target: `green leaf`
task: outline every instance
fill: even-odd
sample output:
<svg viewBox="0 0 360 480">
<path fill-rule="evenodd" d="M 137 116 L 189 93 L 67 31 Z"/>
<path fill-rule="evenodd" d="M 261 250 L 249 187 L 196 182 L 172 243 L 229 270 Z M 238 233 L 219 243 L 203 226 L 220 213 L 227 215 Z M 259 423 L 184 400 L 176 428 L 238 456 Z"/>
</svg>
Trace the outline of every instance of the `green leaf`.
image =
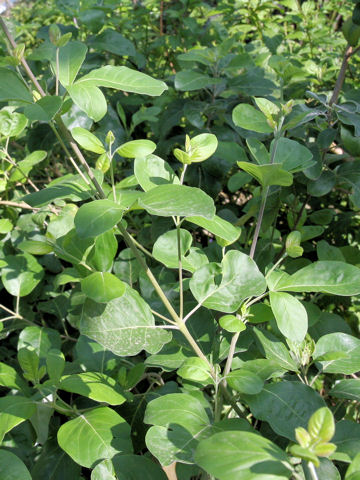
<svg viewBox="0 0 360 480">
<path fill-rule="evenodd" d="M 259 344 L 265 355 L 267 359 L 275 362 L 284 369 L 297 372 L 298 368 L 295 362 L 291 357 L 289 352 L 283 343 L 276 337 L 269 332 L 256 328 L 252 329 L 256 339 Z"/>
<path fill-rule="evenodd" d="M 14 71 L 4 67 L 0 67 L 0 76 L 1 80 L 0 89 L 0 102 L 14 101 L 16 102 L 33 103 L 33 99 L 30 92 L 19 75 Z"/>
<path fill-rule="evenodd" d="M 335 425 L 333 415 L 331 411 L 326 407 L 324 407 L 319 409 L 310 417 L 308 425 L 308 432 L 312 438 L 325 443 L 330 441 L 334 435 L 335 431 Z"/>
<path fill-rule="evenodd" d="M 103 346 L 117 355 L 124 356 L 129 356 L 138 354 L 143 349 L 151 353 L 155 353 L 159 351 L 163 345 L 171 340 L 171 334 L 164 329 L 156 327 L 150 308 L 147 304 L 136 291 L 127 286 L 124 295 L 111 301 L 106 304 L 98 304 L 90 300 L 86 300 L 82 311 L 80 329 L 81 333 L 95 340 Z"/>
<path fill-rule="evenodd" d="M 338 398 L 343 398 L 353 400 L 360 402 L 360 379 L 345 379 L 341 380 L 338 380 L 333 388 L 330 390 L 329 395 Z"/>
<path fill-rule="evenodd" d="M 5 234 L 9 232 L 13 229 L 13 225 L 11 221 L 9 219 L 5 218 L 1 219 L 0 220 L 0 234 Z"/>
<path fill-rule="evenodd" d="M 44 374 L 40 375 L 39 364 L 39 357 L 35 351 L 36 350 L 32 347 L 28 348 L 20 348 L 17 356 L 19 364 L 23 371 L 24 377 L 28 380 L 36 384 L 40 382 L 40 377 Z"/>
<path fill-rule="evenodd" d="M 197 188 L 180 185 L 170 184 L 168 185 L 161 185 L 156 187 L 142 195 L 139 200 L 139 204 L 151 214 L 161 216 L 199 216 L 212 219 L 215 214 L 215 208 L 213 200 L 205 193 L 201 190 Z"/>
<path fill-rule="evenodd" d="M 234 480 L 235 478 L 247 480 L 265 479 L 270 480 L 284 480 L 289 478 L 291 473 L 286 454 L 276 445 L 269 440 L 255 433 L 244 431 L 226 431 L 217 433 L 206 439 L 200 441 L 195 454 L 195 460 L 198 465 L 211 475 L 220 480 Z"/>
<path fill-rule="evenodd" d="M 22 114 L 11 111 L 13 107 L 9 107 L 9 110 L 2 109 L 0 112 L 0 135 L 7 137 L 15 137 L 19 135 L 23 131 L 27 125 L 28 121 L 26 117 Z"/>
<path fill-rule="evenodd" d="M 108 231 L 96 237 L 95 242 L 94 248 L 90 252 L 87 258 L 87 263 L 94 268 L 99 271 L 104 272 L 110 271 L 115 257 L 118 249 L 118 243 L 115 235 L 112 230 L 108 230 Z"/>
<path fill-rule="evenodd" d="M 208 87 L 215 83 L 216 83 L 217 79 L 208 76 L 198 72 L 189 70 L 179 71 L 175 76 L 175 80 L 174 84 L 176 89 L 182 91 L 192 91 L 197 90 Z"/>
<path fill-rule="evenodd" d="M 80 146 L 86 150 L 96 153 L 101 154 L 105 152 L 105 149 L 102 143 L 96 136 L 85 129 L 80 127 L 74 127 L 71 132 L 73 137 Z"/>
<path fill-rule="evenodd" d="M 204 133 L 193 137 L 190 141 L 190 148 L 188 154 L 190 155 L 191 163 L 196 162 L 201 162 L 207 159 L 214 154 L 218 146 L 218 141 L 215 135 L 206 133 Z"/>
<path fill-rule="evenodd" d="M 330 373 L 341 373 L 346 375 L 350 375 L 360 370 L 360 340 L 354 336 L 344 333 L 338 332 L 322 336 L 317 343 L 313 355 L 313 359 L 320 364 L 323 371 Z M 331 354 L 332 358 L 326 359 L 326 354 Z M 336 355 L 337 353 L 341 356 Z"/>
<path fill-rule="evenodd" d="M 97 465 L 93 471 L 91 476 L 91 480 L 128 480 L 132 478 L 144 480 L 167 480 L 167 476 L 158 464 L 146 457 L 141 455 L 136 455 L 120 454 L 122 455 L 117 455 L 110 460 L 106 460 Z M 107 472 L 114 472 L 116 476 L 106 476 L 106 474 L 111 475 Z"/>
<path fill-rule="evenodd" d="M 350 296 L 360 294 L 360 269 L 352 265 L 347 264 L 343 262 L 331 261 L 318 261 L 299 270 L 292 275 L 282 277 L 276 286 L 276 291 L 307 292 L 320 292 L 335 295 Z"/>
<path fill-rule="evenodd" d="M 274 164 L 257 165 L 252 163 L 246 162 L 236 162 L 240 168 L 248 173 L 254 177 L 263 187 L 267 187 L 272 185 L 289 186 L 293 184 L 293 178 L 292 174 L 286 171 L 281 168 L 281 164 L 273 163 Z"/>
<path fill-rule="evenodd" d="M 153 153 L 156 148 L 156 144 L 149 140 L 134 140 L 123 144 L 117 148 L 116 153 L 123 157 L 128 158 L 144 157 Z"/>
<path fill-rule="evenodd" d="M 64 87 L 68 87 L 72 85 L 86 57 L 87 49 L 86 45 L 77 41 L 73 41 L 68 43 L 64 46 L 59 49 L 59 81 Z M 56 71 L 56 61 L 52 60 L 52 66 L 55 73 Z"/>
<path fill-rule="evenodd" d="M 261 295 L 265 291 L 266 287 L 265 279 L 253 260 L 247 255 L 238 251 L 233 250 L 226 253 L 222 261 L 221 265 L 213 263 L 204 266 L 195 272 L 190 282 L 190 289 L 197 301 L 206 307 L 228 313 L 232 313 L 239 309 L 243 301 L 248 297 Z M 216 284 L 215 279 L 220 274 L 222 274 L 221 282 Z"/>
<path fill-rule="evenodd" d="M 59 381 L 63 373 L 65 365 L 65 358 L 62 352 L 58 349 L 51 349 L 47 352 L 46 363 L 46 367 L 48 375 L 51 381 L 57 384 Z"/>
<path fill-rule="evenodd" d="M 187 217 L 186 220 L 203 228 L 214 234 L 218 238 L 225 243 L 226 247 L 227 246 L 235 242 L 239 237 L 241 232 L 240 228 L 234 226 L 229 222 L 216 215 L 210 220 L 200 217 L 195 216 Z"/>
<path fill-rule="evenodd" d="M 43 150 L 35 150 L 27 156 L 22 160 L 17 163 L 17 167 L 13 168 L 10 175 L 9 180 L 13 182 L 23 181 L 29 173 L 34 166 L 42 162 L 47 156 L 47 152 Z"/>
<path fill-rule="evenodd" d="M 156 155 L 151 154 L 144 157 L 136 158 L 134 164 L 134 172 L 138 182 L 144 191 L 148 191 L 159 185 L 166 184 L 180 184 L 180 180 L 168 163 Z"/>
<path fill-rule="evenodd" d="M 17 390 L 21 390 L 26 393 L 28 389 L 26 382 L 25 382 L 14 368 L 7 364 L 0 362 L 0 385 L 7 388 Z"/>
<path fill-rule="evenodd" d="M 96 372 L 84 372 L 86 373 L 74 374 L 62 377 L 59 389 L 78 394 L 99 402 L 103 402 L 112 405 L 120 405 L 124 403 L 127 395 L 114 379 L 102 373 Z"/>
<path fill-rule="evenodd" d="M 76 214 L 74 219 L 76 231 L 79 236 L 83 238 L 94 237 L 104 233 L 114 227 L 122 218 L 124 210 L 120 205 L 110 200 L 104 199 L 102 200 L 96 200 L 82 205 Z"/>
<path fill-rule="evenodd" d="M 81 280 L 81 289 L 86 296 L 98 303 L 105 303 L 110 301 L 123 295 L 125 291 L 125 284 L 114 275 L 108 272 L 95 272 Z"/>
<path fill-rule="evenodd" d="M 58 331 L 50 328 L 44 327 L 34 326 L 30 326 L 23 329 L 20 334 L 17 347 L 19 351 L 21 349 L 33 348 L 40 360 L 40 365 L 44 365 L 47 358 L 48 354 L 51 349 L 61 350 L 61 339 L 60 335 Z"/>
<path fill-rule="evenodd" d="M 34 255 L 44 255 L 53 251 L 53 249 L 52 245 L 48 243 L 48 240 L 44 236 L 44 241 L 36 240 L 25 240 L 21 242 L 18 244 L 18 248 L 23 251 Z"/>
<path fill-rule="evenodd" d="M 255 138 L 248 138 L 247 140 L 246 138 L 246 143 L 249 149 L 251 154 L 257 163 L 261 165 L 264 164 L 269 164 L 270 162 L 270 157 L 269 153 L 263 143 L 262 143 L 258 140 Z"/>
<path fill-rule="evenodd" d="M 99 34 L 92 38 L 90 43 L 91 47 L 97 50 L 104 50 L 120 56 L 136 56 L 136 51 L 133 43 L 118 32 L 109 28 L 108 28 Z"/>
<path fill-rule="evenodd" d="M 273 430 L 279 435 L 283 436 L 295 442 L 295 428 L 301 426 L 305 428 L 311 415 L 318 409 L 325 406 L 325 403 L 318 393 L 308 386 L 296 381 L 283 381 L 279 383 L 266 385 L 260 393 L 256 395 L 246 396 L 246 401 L 249 405 L 251 411 L 255 418 L 268 422 Z"/>
<path fill-rule="evenodd" d="M 161 262 L 169 268 L 179 268 L 177 241 L 177 230 L 171 230 L 161 235 L 160 235 L 154 244 L 152 253 L 155 259 Z M 198 249 L 191 247 L 193 239 L 191 234 L 187 230 L 179 229 L 180 239 L 180 247 L 182 266 L 183 269 L 188 271 L 193 272 L 206 263 L 209 263 L 205 253 Z"/>
<path fill-rule="evenodd" d="M 39 121 L 49 123 L 58 112 L 62 104 L 62 99 L 57 96 L 45 96 L 36 101 L 34 104 L 26 106 L 24 110 L 25 115 L 31 122 L 35 121 Z"/>
<path fill-rule="evenodd" d="M 114 272 L 122 281 L 127 282 L 130 286 L 138 280 L 139 274 L 141 267 L 134 254 L 130 248 L 122 250 L 114 263 Z"/>
<path fill-rule="evenodd" d="M 229 373 L 226 377 L 226 379 L 231 388 L 241 393 L 253 395 L 258 393 L 263 389 L 264 383 L 262 379 L 252 371 L 245 368 L 236 369 Z"/>
<path fill-rule="evenodd" d="M 108 65 L 98 69 L 94 69 L 88 74 L 84 76 L 75 83 L 75 85 L 103 87 L 111 88 L 128 92 L 154 96 L 159 96 L 167 89 L 167 85 L 163 82 L 155 79 L 145 74 L 124 66 L 114 66 Z"/>
<path fill-rule="evenodd" d="M 104 117 L 107 112 L 107 103 L 104 95 L 98 87 L 91 85 L 83 83 L 76 83 L 68 87 L 67 86 L 67 91 L 74 103 L 92 119 L 96 122 L 100 121 Z"/>
<path fill-rule="evenodd" d="M 58 445 L 56 439 L 49 439 L 41 449 L 41 453 L 31 471 L 32 480 L 62 480 L 66 478 L 70 479 L 75 478 L 79 478 L 81 467 L 74 462 Z"/>
<path fill-rule="evenodd" d="M 286 253 L 292 258 L 296 258 L 303 255 L 303 248 L 300 246 L 301 242 L 301 234 L 299 231 L 295 230 L 295 231 L 290 232 L 286 239 Z"/>
<path fill-rule="evenodd" d="M 224 315 L 219 319 L 219 323 L 221 327 L 227 331 L 232 333 L 244 331 L 246 328 L 246 326 L 241 319 L 233 315 Z"/>
<path fill-rule="evenodd" d="M 8 395 L 0 398 L 0 441 L 2 442 L 5 434 L 10 431 L 16 426 L 28 419 L 35 413 L 36 406 L 33 400 L 20 396 Z"/>
<path fill-rule="evenodd" d="M 3 480 L 33 480 L 28 470 L 22 460 L 12 453 L 10 451 L 2 449 L 0 452 L 0 478 Z"/>
<path fill-rule="evenodd" d="M 5 288 L 11 295 L 23 297 L 29 294 L 37 286 L 44 276 L 44 272 L 43 268 L 33 256 L 27 253 L 12 255 L 5 256 L 4 260 L 8 264 L 1 269 L 1 279 Z"/>
<path fill-rule="evenodd" d="M 207 434 L 207 431 L 210 427 L 210 422 L 207 414 L 201 402 L 196 398 L 190 395 L 183 393 L 172 393 L 157 398 L 148 403 L 145 414 L 144 422 L 153 425 L 147 432 L 145 440 L 147 446 L 150 451 L 159 461 L 163 465 L 169 465 L 175 461 L 188 463 L 193 461 L 193 451 L 201 437 Z"/>
<path fill-rule="evenodd" d="M 210 376 L 209 366 L 206 361 L 197 357 L 192 357 L 186 359 L 179 369 L 177 370 L 177 374 L 181 377 L 188 380 L 196 382 L 201 382 L 212 383 L 211 374 Z"/>
<path fill-rule="evenodd" d="M 100 460 L 112 458 L 116 454 L 121 452 L 128 453 L 132 453 L 132 445 L 130 435 L 130 427 L 122 417 L 113 410 L 107 407 L 100 407 L 84 413 L 75 419 L 67 422 L 60 427 L 57 436 L 60 447 L 77 463 L 84 467 L 91 468 Z"/>
<path fill-rule="evenodd" d="M 272 119 L 272 117 L 278 115 L 279 111 L 280 113 L 280 108 L 274 103 L 265 98 L 257 97 L 258 98 L 254 98 L 255 102 L 258 107 L 267 118 Z"/>
<path fill-rule="evenodd" d="M 250 105 L 246 104 L 238 104 L 234 109 L 232 113 L 232 119 L 235 125 L 242 128 L 260 133 L 272 133 L 274 130 L 268 123 L 266 118 L 264 114 Z"/>
<path fill-rule="evenodd" d="M 39 207 L 47 205 L 56 199 L 61 199 L 66 198 L 76 202 L 77 201 L 81 201 L 90 198 L 93 193 L 92 188 L 84 181 L 80 175 L 74 175 L 70 174 L 52 181 L 47 187 L 39 191 L 23 196 L 22 200 L 32 206 Z M 93 173 L 99 184 L 101 185 L 103 181 L 103 173 L 95 170 Z"/>
<path fill-rule="evenodd" d="M 276 141 L 276 151 L 274 157 L 274 163 L 279 163 L 285 171 L 294 173 L 299 171 L 303 171 L 308 168 L 314 165 L 316 162 L 313 158 L 312 152 L 307 148 L 296 141 L 282 137 Z M 273 140 L 270 150 L 270 154 L 272 154 L 275 147 L 275 140 Z"/>
<path fill-rule="evenodd" d="M 275 317 L 277 325 L 281 333 L 287 338 L 296 342 L 302 342 L 307 332 L 308 324 L 308 319 L 306 309 L 298 299 L 289 294 L 281 292 L 270 292 L 270 299 L 271 307 Z"/>
</svg>

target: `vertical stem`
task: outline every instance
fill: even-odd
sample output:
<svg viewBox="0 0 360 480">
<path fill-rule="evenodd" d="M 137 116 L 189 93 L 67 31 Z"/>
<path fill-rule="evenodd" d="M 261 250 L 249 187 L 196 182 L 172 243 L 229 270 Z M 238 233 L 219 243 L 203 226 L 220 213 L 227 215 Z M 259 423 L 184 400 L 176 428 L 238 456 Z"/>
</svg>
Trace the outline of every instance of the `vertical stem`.
<svg viewBox="0 0 360 480">
<path fill-rule="evenodd" d="M 56 50 L 56 82 L 55 95 L 58 96 L 59 88 L 59 47 L 57 47 Z"/>
<path fill-rule="evenodd" d="M 110 172 L 112 188 L 113 198 L 114 202 L 116 202 L 116 193 L 115 186 L 114 173 L 113 162 L 113 158 L 110 158 Z"/>
<path fill-rule="evenodd" d="M 254 235 L 253 240 L 252 242 L 249 256 L 253 259 L 254 257 L 255 252 L 259 235 L 265 209 L 269 187 L 266 187 L 265 191 L 263 193 L 258 217 L 257 221 Z"/>
<path fill-rule="evenodd" d="M 182 269 L 181 248 L 181 244 L 180 223 L 180 219 L 181 218 L 177 217 L 176 225 L 177 235 L 178 260 L 178 269 L 179 283 L 180 305 L 179 317 L 181 322 L 183 319 L 183 278 Z"/>
<path fill-rule="evenodd" d="M 345 78 L 346 71 L 351 55 L 352 55 L 353 47 L 348 44 L 345 51 L 343 58 L 342 63 L 339 74 L 337 78 L 333 93 L 329 102 L 329 106 L 331 106 L 335 103 L 336 103 L 340 94 Z"/>
<path fill-rule="evenodd" d="M 314 465 L 312 462 L 308 462 L 308 465 L 309 469 L 312 479 L 313 480 L 319 480 L 318 477 L 315 466 Z"/>
</svg>

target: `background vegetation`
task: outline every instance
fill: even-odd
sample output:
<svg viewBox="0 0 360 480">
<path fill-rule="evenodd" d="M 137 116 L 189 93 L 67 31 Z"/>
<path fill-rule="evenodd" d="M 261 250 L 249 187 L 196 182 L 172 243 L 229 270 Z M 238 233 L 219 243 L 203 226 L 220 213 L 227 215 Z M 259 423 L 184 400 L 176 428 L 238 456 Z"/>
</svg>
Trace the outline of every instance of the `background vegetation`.
<svg viewBox="0 0 360 480">
<path fill-rule="evenodd" d="M 0 259 L 1 275 L 0 336 L 0 479 L 48 480 L 199 479 L 356 479 L 360 478 L 359 374 L 360 370 L 359 314 L 360 274 L 360 103 L 359 74 L 360 2 L 348 0 L 292 0 L 154 1 L 39 0 L 28 4 L 19 3 L 1 20 L 0 53 Z"/>
</svg>

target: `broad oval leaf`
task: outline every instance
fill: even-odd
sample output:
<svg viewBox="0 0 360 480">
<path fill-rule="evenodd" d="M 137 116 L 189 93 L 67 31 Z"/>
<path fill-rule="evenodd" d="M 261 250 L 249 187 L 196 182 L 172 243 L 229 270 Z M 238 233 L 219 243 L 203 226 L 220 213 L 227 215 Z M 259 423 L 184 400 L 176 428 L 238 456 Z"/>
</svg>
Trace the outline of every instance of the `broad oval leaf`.
<svg viewBox="0 0 360 480">
<path fill-rule="evenodd" d="M 215 434 L 206 439 L 200 441 L 195 454 L 195 461 L 199 465 L 207 472 L 220 480 L 232 480 L 236 479 L 257 480 L 283 480 L 287 479 L 291 476 L 291 472 L 285 452 L 268 439 L 261 436 L 259 434 L 245 431 L 223 431 Z"/>
<path fill-rule="evenodd" d="M 360 268 L 342 262 L 334 261 L 318 261 L 299 270 L 292 275 L 282 277 L 276 286 L 276 291 L 307 292 L 321 292 L 335 295 L 350 296 L 360 294 Z"/>
<path fill-rule="evenodd" d="M 330 390 L 329 395 L 336 398 L 343 398 L 360 402 L 360 379 L 344 379 L 336 382 L 335 386 Z"/>
<path fill-rule="evenodd" d="M 317 392 L 308 386 L 296 381 L 281 381 L 283 382 L 266 385 L 260 393 L 255 395 L 246 395 L 246 401 L 249 405 L 251 411 L 255 418 L 268 422 L 273 430 L 278 434 L 295 442 L 295 428 L 300 426 L 306 428 L 311 415 L 317 410 L 325 406 L 325 402 Z"/>
<path fill-rule="evenodd" d="M 74 103 L 92 119 L 96 122 L 100 121 L 104 117 L 107 112 L 107 103 L 104 95 L 100 89 L 96 86 L 83 83 L 76 83 L 68 87 L 67 86 L 67 91 Z"/>
<path fill-rule="evenodd" d="M 118 147 L 116 151 L 120 156 L 127 158 L 133 158 L 145 156 L 152 154 L 156 148 L 156 144 L 150 140 L 146 140 L 138 139 L 140 140 L 135 140 L 127 142 Z"/>
<path fill-rule="evenodd" d="M 242 368 L 231 371 L 226 377 L 228 384 L 235 390 L 241 393 L 253 395 L 258 393 L 262 390 L 264 383 L 262 379 L 252 371 L 245 369 L 247 368 Z"/>
<path fill-rule="evenodd" d="M 11 452 L 7 450 L 2 449 L 0 452 L 0 478 L 3 480 L 33 480 L 27 468 L 21 459 Z"/>
<path fill-rule="evenodd" d="M 274 129 L 269 125 L 265 116 L 262 112 L 256 109 L 252 106 L 247 104 L 238 104 L 234 109 L 232 113 L 232 119 L 235 125 L 242 128 L 260 133 L 272 133 Z"/>
<path fill-rule="evenodd" d="M 145 74 L 124 66 L 116 66 L 108 65 L 98 69 L 94 69 L 88 74 L 79 79 L 75 84 L 75 85 L 103 87 L 111 88 L 128 92 L 137 93 L 146 95 L 157 96 L 161 95 L 168 87 L 164 82 L 155 79 Z"/>
<path fill-rule="evenodd" d="M 28 419 L 35 413 L 36 408 L 36 404 L 32 399 L 21 396 L 8 395 L 0 398 L 0 441 L 2 442 L 5 434 L 11 430 L 16 426 Z"/>
<path fill-rule="evenodd" d="M 235 242 L 239 237 L 241 232 L 240 228 L 234 226 L 229 222 L 216 215 L 210 220 L 200 217 L 192 216 L 194 217 L 187 217 L 186 220 L 197 225 L 214 234 L 218 238 L 225 242 L 226 246 L 231 244 Z"/>
<path fill-rule="evenodd" d="M 1 273 L 1 278 L 5 288 L 11 295 L 23 297 L 29 294 L 37 286 L 44 276 L 44 271 L 42 266 L 38 262 L 35 257 L 28 253 L 24 253 L 22 254 L 5 256 L 4 261 L 5 259 L 7 265 L 2 268 Z"/>
<path fill-rule="evenodd" d="M 212 263 L 204 266 L 195 272 L 190 282 L 190 289 L 197 301 L 206 307 L 228 313 L 232 313 L 239 309 L 243 301 L 248 297 L 261 295 L 266 290 L 266 282 L 264 277 L 253 260 L 247 255 L 235 250 L 226 253 L 220 265 Z M 215 279 L 220 274 L 222 274 L 221 284 L 216 284 Z"/>
<path fill-rule="evenodd" d="M 40 207 L 48 204 L 54 200 L 63 198 L 70 199 L 75 202 L 78 202 L 90 198 L 94 192 L 91 186 L 88 185 L 80 175 L 75 175 L 69 174 L 52 181 L 45 189 L 23 196 L 22 200 L 34 207 Z M 93 170 L 93 173 L 100 186 L 103 181 L 103 173 L 97 170 Z"/>
<path fill-rule="evenodd" d="M 292 173 L 305 170 L 317 163 L 313 158 L 313 154 L 309 149 L 297 142 L 284 137 L 282 137 L 276 141 L 276 151 L 274 157 L 274 163 L 280 163 L 283 169 Z M 275 140 L 271 144 L 270 152 L 272 155 L 272 151 L 275 147 Z"/>
<path fill-rule="evenodd" d="M 322 336 L 317 343 L 313 355 L 313 359 L 320 364 L 323 371 L 330 373 L 339 373 L 350 375 L 356 372 L 360 371 L 360 340 L 354 336 L 344 333 L 338 332 Z"/>
<path fill-rule="evenodd" d="M 86 45 L 80 42 L 76 41 L 71 41 L 64 46 L 59 49 L 59 80 L 61 84 L 65 87 L 72 85 L 85 59 L 87 51 Z M 54 71 L 56 71 L 56 60 L 51 61 Z"/>
<path fill-rule="evenodd" d="M 322 407 L 315 412 L 310 418 L 308 425 L 308 432 L 312 438 L 322 442 L 329 442 L 334 435 L 335 431 L 335 425 L 333 415 L 330 409 L 326 407 Z"/>
<path fill-rule="evenodd" d="M 0 385 L 7 388 L 17 390 L 21 390 L 26 393 L 28 391 L 28 387 L 26 383 L 16 370 L 11 366 L 1 362 L 0 365 Z"/>
<path fill-rule="evenodd" d="M 95 272 L 81 280 L 81 288 L 85 295 L 98 303 L 105 303 L 110 301 L 123 295 L 125 291 L 125 284 L 114 275 L 108 272 Z"/>
<path fill-rule="evenodd" d="M 120 405 L 124 403 L 128 396 L 116 381 L 111 377 L 99 372 L 85 372 L 78 374 L 74 374 L 62 377 L 58 388 L 65 391 L 78 394 L 99 402 L 103 402 L 112 405 Z"/>
<path fill-rule="evenodd" d="M 163 184 L 180 184 L 180 180 L 168 163 L 156 155 L 151 154 L 144 157 L 139 157 L 135 159 L 134 168 L 134 172 L 137 180 L 145 192 Z"/>
<path fill-rule="evenodd" d="M 270 299 L 271 307 L 275 317 L 277 325 L 281 333 L 287 338 L 296 342 L 302 342 L 307 332 L 308 324 L 308 318 L 306 310 L 300 301 L 293 296 L 289 294 L 281 292 L 270 292 Z"/>
<path fill-rule="evenodd" d="M 49 123 L 59 110 L 62 104 L 62 99 L 57 96 L 46 96 L 40 98 L 35 104 L 29 105 L 25 107 L 24 112 L 25 116 L 31 121 L 40 121 Z"/>
<path fill-rule="evenodd" d="M 1 80 L 0 87 L 0 102 L 14 101 L 18 102 L 18 101 L 26 103 L 33 103 L 33 99 L 31 94 L 29 90 L 19 75 L 11 69 L 0 67 L 0 76 Z"/>
<path fill-rule="evenodd" d="M 87 130 L 81 127 L 74 127 L 71 132 L 73 137 L 80 146 L 86 150 L 96 153 L 101 154 L 105 152 L 105 149 L 101 141 L 93 134 Z"/>
<path fill-rule="evenodd" d="M 79 236 L 83 238 L 94 237 L 99 235 L 113 228 L 122 218 L 124 210 L 120 205 L 110 200 L 104 199 L 102 200 L 96 200 L 82 205 L 76 214 L 74 219 L 76 231 Z"/>
<path fill-rule="evenodd" d="M 273 185 L 286 186 L 290 186 L 293 182 L 293 178 L 292 174 L 286 171 L 282 168 L 281 164 L 275 163 L 262 165 L 258 165 L 251 163 L 242 161 L 237 163 L 240 168 L 248 173 L 256 179 L 263 187 L 267 187 Z"/>
<path fill-rule="evenodd" d="M 189 70 L 185 70 L 177 73 L 175 77 L 175 82 L 174 82 L 176 90 L 185 91 L 192 91 L 201 89 L 209 86 L 215 83 L 215 79 L 213 79 L 207 75 L 194 71 Z"/>
<path fill-rule="evenodd" d="M 99 304 L 87 299 L 82 310 L 80 329 L 81 333 L 95 340 L 103 346 L 117 355 L 124 356 L 129 356 L 138 354 L 143 349 L 151 353 L 155 353 L 159 351 L 163 345 L 171 340 L 171 333 L 162 328 L 156 326 L 149 306 L 140 296 L 137 292 L 126 285 L 125 294 L 105 304 Z"/>
<path fill-rule="evenodd" d="M 190 140 L 190 144 L 191 150 L 189 154 L 190 156 L 191 162 L 201 162 L 207 159 L 214 154 L 218 146 L 218 142 L 216 136 L 212 134 L 204 133 L 194 137 Z"/>
<path fill-rule="evenodd" d="M 130 427 L 122 417 L 113 410 L 107 407 L 99 407 L 80 415 L 75 419 L 69 421 L 62 425 L 58 431 L 57 438 L 60 446 L 75 462 L 84 467 L 91 468 L 100 460 L 112 458 L 116 454 L 121 452 L 128 453 L 132 453 L 132 444 L 130 436 Z"/>
<path fill-rule="evenodd" d="M 163 465 L 169 465 L 175 461 L 179 461 L 187 463 L 193 463 L 193 452 L 200 438 L 207 435 L 210 430 L 210 421 L 203 405 L 198 399 L 190 395 L 182 393 L 175 393 L 162 396 L 151 401 L 147 406 L 143 422 L 154 425 L 147 432 L 145 440 L 147 446 L 150 451 L 159 461 Z"/>
<path fill-rule="evenodd" d="M 153 249 L 153 254 L 154 258 L 170 268 L 178 268 L 179 266 L 177 241 L 178 243 L 177 230 L 171 230 L 161 235 L 160 235 L 154 244 Z M 180 245 L 182 268 L 191 272 L 193 272 L 208 262 L 206 254 L 199 249 L 191 248 L 193 239 L 191 234 L 187 230 L 179 229 Z"/>
<path fill-rule="evenodd" d="M 91 480 L 118 480 L 133 479 L 131 478 L 142 480 L 167 480 L 167 476 L 158 464 L 146 457 L 139 455 L 121 454 L 116 456 L 109 460 L 105 460 L 96 466 L 91 475 Z"/>
<path fill-rule="evenodd" d="M 213 200 L 208 195 L 198 188 L 181 185 L 170 184 L 168 185 L 160 185 L 145 193 L 139 200 L 139 204 L 151 214 L 161 216 L 199 216 L 210 219 L 214 218 L 215 212 L 215 208 Z"/>
</svg>

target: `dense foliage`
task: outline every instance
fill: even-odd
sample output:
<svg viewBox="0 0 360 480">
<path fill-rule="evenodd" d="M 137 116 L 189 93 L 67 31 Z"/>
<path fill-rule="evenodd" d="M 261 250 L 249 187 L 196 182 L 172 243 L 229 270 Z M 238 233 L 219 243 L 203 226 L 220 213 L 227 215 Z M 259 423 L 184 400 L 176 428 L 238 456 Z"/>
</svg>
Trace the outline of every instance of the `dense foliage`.
<svg viewBox="0 0 360 480">
<path fill-rule="evenodd" d="M 0 22 L 0 265 L 1 271 L 0 338 L 0 480 L 148 480 L 284 480 L 359 480 L 360 476 L 360 378 L 359 299 L 360 289 L 360 92 L 359 77 L 360 1 L 344 0 L 221 0 L 141 0 L 41 0 L 16 6 Z"/>
</svg>

